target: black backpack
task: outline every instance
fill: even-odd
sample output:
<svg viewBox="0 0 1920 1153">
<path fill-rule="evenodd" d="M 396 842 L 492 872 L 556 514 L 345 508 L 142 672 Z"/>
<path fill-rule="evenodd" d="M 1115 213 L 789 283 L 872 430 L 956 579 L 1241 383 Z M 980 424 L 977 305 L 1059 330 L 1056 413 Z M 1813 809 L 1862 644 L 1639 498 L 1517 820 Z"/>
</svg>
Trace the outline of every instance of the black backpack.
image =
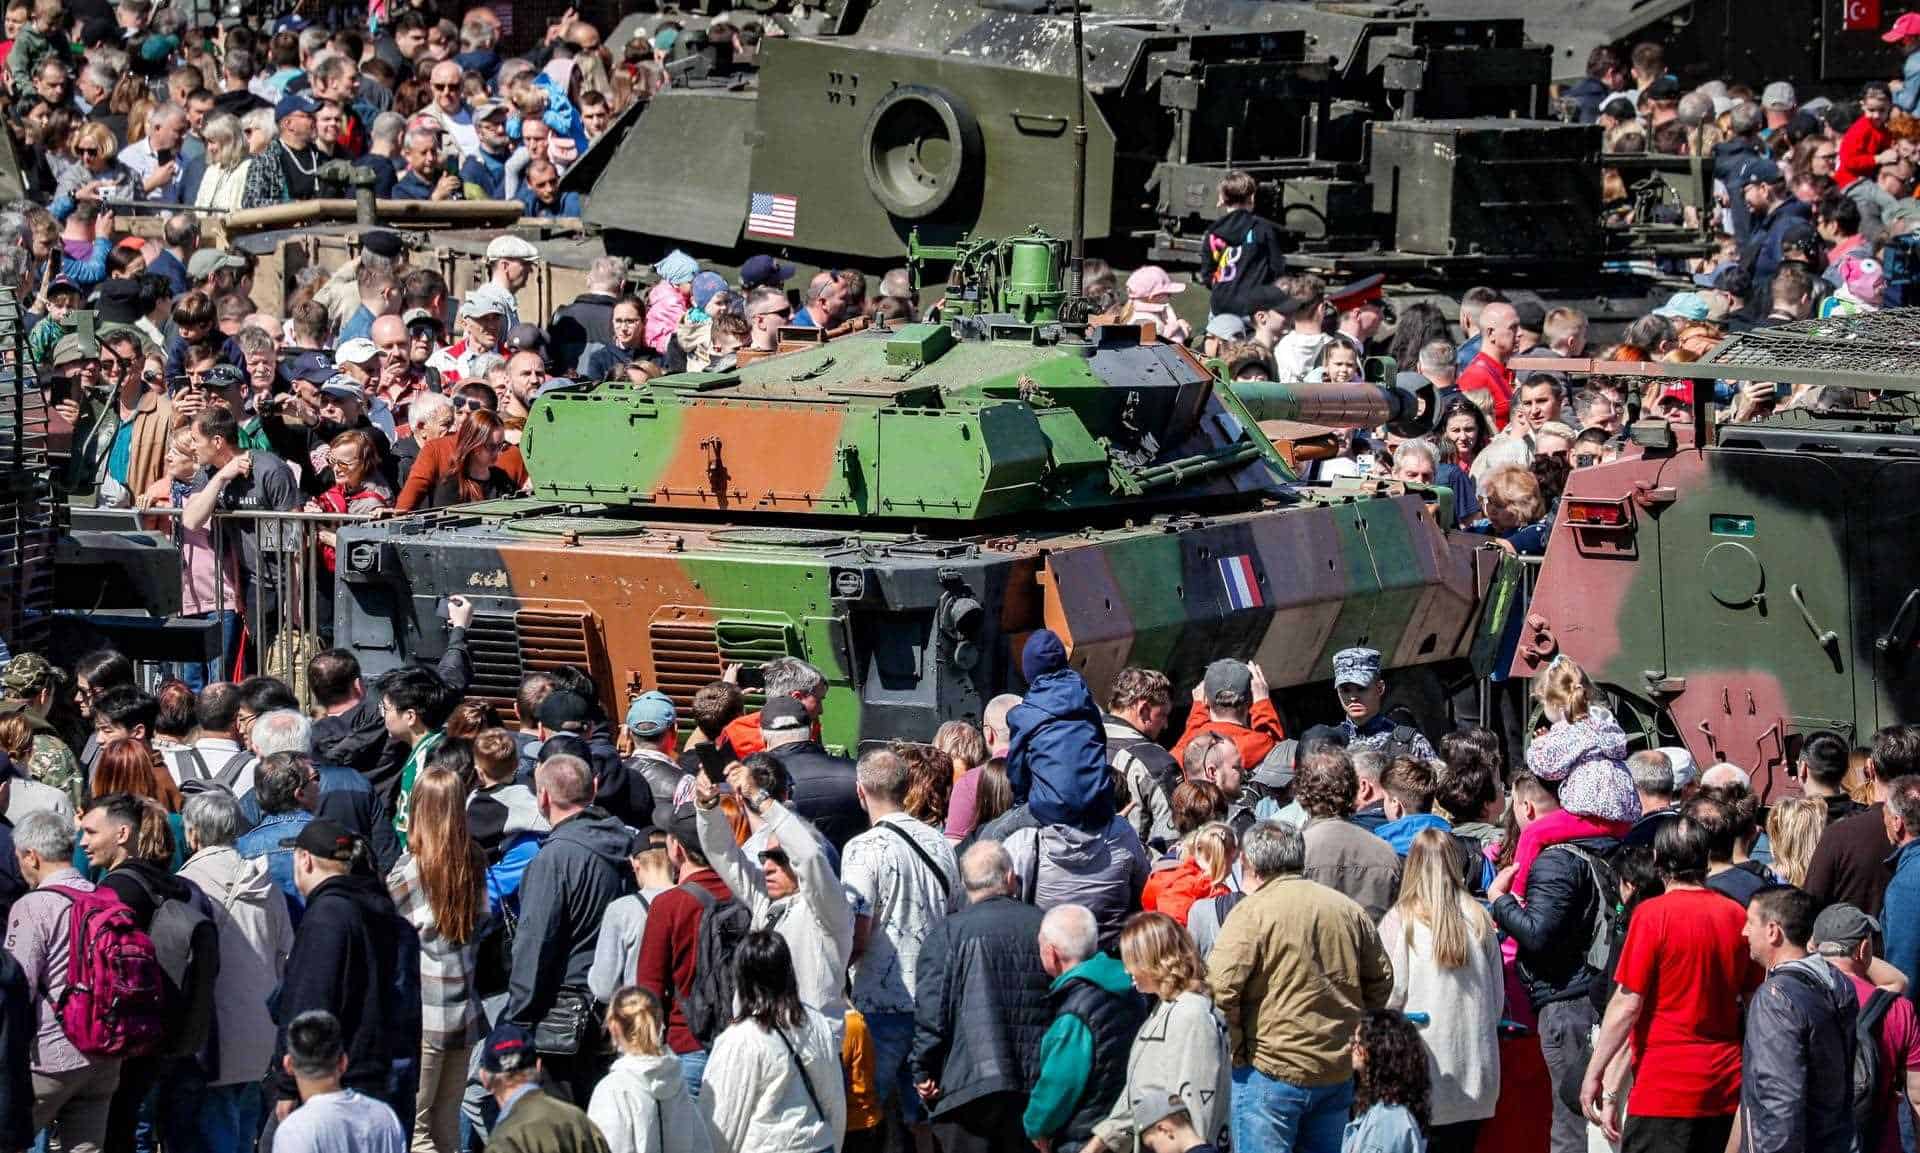
<svg viewBox="0 0 1920 1153">
<path fill-rule="evenodd" d="M 731 898 L 720 900 L 698 883 L 688 882 L 679 886 L 702 903 L 703 913 L 699 929 L 693 983 L 681 1005 L 689 1030 L 707 1047 L 731 1023 L 735 998 L 735 955 L 752 928 L 752 914 L 745 904 Z"/>
<path fill-rule="evenodd" d="M 220 966 L 218 930 L 212 918 L 195 903 L 164 896 L 154 891 L 136 874 L 132 874 L 145 890 L 155 909 L 148 931 L 165 978 L 163 1010 L 164 1040 L 159 1056 L 179 1058 L 196 1055 L 207 1047 L 213 1029 L 216 982 Z M 193 896 L 206 900 L 195 888 Z"/>
<path fill-rule="evenodd" d="M 1135 760 L 1147 768 L 1154 789 L 1160 793 L 1167 807 L 1171 809 L 1171 794 L 1184 778 L 1181 765 L 1156 742 L 1142 738 L 1127 738 L 1109 742 L 1107 758 L 1110 768 L 1124 772 L 1127 759 Z M 1150 798 L 1136 789 L 1132 791 L 1136 802 L 1151 815 Z M 1141 751 L 1149 749 L 1161 752 L 1163 756 L 1155 758 L 1141 756 Z"/>
<path fill-rule="evenodd" d="M 1861 1153 L 1871 1153 L 1879 1148 L 1879 1126 L 1883 1112 L 1884 1084 L 1879 1043 L 1881 1027 L 1897 996 L 1887 989 L 1876 989 L 1860 1007 L 1856 1019 L 1851 1101 L 1856 1141 L 1855 1149 Z"/>
</svg>

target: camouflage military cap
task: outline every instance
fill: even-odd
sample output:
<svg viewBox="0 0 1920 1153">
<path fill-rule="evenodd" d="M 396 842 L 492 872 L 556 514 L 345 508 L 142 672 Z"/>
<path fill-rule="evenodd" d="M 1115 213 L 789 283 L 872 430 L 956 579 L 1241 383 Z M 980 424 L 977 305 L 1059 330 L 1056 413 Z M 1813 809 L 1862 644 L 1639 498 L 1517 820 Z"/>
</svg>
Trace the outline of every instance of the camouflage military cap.
<svg viewBox="0 0 1920 1153">
<path fill-rule="evenodd" d="M 60 672 L 44 657 L 36 653 L 22 653 L 16 655 L 8 662 L 0 676 L 0 686 L 10 693 L 20 696 L 26 696 L 40 691 L 50 679 L 58 680 Z"/>
<path fill-rule="evenodd" d="M 1363 688 L 1370 687 L 1379 677 L 1381 665 L 1381 655 L 1376 649 L 1355 647 L 1341 650 L 1333 657 L 1334 684 L 1339 685 L 1355 685 Z"/>
</svg>

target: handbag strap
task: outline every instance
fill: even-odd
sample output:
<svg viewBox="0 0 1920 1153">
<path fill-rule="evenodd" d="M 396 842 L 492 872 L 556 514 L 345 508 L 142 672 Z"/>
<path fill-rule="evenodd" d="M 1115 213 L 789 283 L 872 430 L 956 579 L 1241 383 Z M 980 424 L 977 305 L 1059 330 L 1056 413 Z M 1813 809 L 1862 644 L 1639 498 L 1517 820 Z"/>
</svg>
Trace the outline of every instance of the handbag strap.
<svg viewBox="0 0 1920 1153">
<path fill-rule="evenodd" d="M 822 1107 L 808 1074 L 795 1046 L 782 1029 L 775 1027 L 774 1032 L 781 1040 L 794 1064 L 799 1075 L 808 1098 L 823 1124 L 831 1128 L 832 1123 Z"/>
<path fill-rule="evenodd" d="M 945 873 L 937 864 L 929 852 L 921 846 L 908 830 L 893 822 L 881 821 L 878 826 L 889 830 L 898 836 L 913 852 L 933 875 L 942 891 L 943 899 L 951 896 L 951 885 Z"/>
</svg>

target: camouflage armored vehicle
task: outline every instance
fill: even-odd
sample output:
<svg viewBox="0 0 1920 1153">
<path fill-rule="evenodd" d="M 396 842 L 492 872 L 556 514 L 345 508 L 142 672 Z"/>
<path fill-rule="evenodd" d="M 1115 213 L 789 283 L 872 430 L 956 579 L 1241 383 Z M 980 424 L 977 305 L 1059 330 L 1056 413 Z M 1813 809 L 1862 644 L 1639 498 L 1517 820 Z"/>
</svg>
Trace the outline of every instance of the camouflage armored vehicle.
<svg viewBox="0 0 1920 1153">
<path fill-rule="evenodd" d="M 1072 155 L 1080 92 L 1086 94 L 1088 250 L 1126 268 L 1147 260 L 1201 268 L 1219 180 L 1230 167 L 1256 175 L 1261 213 L 1281 225 L 1297 266 L 1341 279 L 1377 273 L 1427 286 L 1488 281 L 1586 298 L 1590 316 L 1605 313 L 1605 297 L 1639 291 L 1608 263 L 1653 238 L 1602 229 L 1599 131 L 1546 120 L 1551 49 L 1530 42 L 1520 19 L 1430 19 L 1412 5 L 1270 3 L 1263 0 L 1106 0 L 1084 8 L 1084 90 L 1076 86 L 1073 6 L 1017 0 L 884 0 L 826 5 L 824 30 L 765 39 L 751 68 L 696 36 L 682 35 L 673 85 L 619 121 L 566 178 L 588 196 L 583 219 L 605 230 L 609 247 L 644 258 L 677 244 L 722 264 L 758 247 L 825 267 L 893 264 L 909 229 L 936 243 L 967 235 L 1010 235 L 1032 222 L 1066 235 L 1073 213 Z M 1668 222 L 1656 230 L 1668 241 L 1700 242 L 1703 234 Z"/>
<path fill-rule="evenodd" d="M 1486 573 L 1469 539 L 1439 529 L 1427 494 L 1384 483 L 1335 489 L 1300 484 L 1257 424 L 1262 417 L 1419 428 L 1420 399 L 1370 384 L 1229 389 L 1218 367 L 1134 327 L 1064 322 L 1063 242 L 1032 236 L 957 246 L 944 321 L 868 331 L 724 372 L 550 389 L 534 405 L 521 440 L 534 495 L 350 527 L 341 534 L 337 634 L 369 673 L 435 657 L 446 643 L 438 606 L 452 593 L 473 598 L 476 691 L 508 708 L 523 672 L 570 663 L 591 671 L 616 708 L 628 693 L 659 687 L 683 706 L 728 664 L 798 654 L 829 677 L 825 739 L 836 745 L 929 731 L 944 719 L 978 716 L 989 697 L 1017 686 L 1018 648 L 1035 628 L 1054 628 L 1098 691 L 1127 663 L 1149 664 L 1190 685 L 1208 661 L 1225 654 L 1260 660 L 1276 690 L 1326 681 L 1333 650 L 1358 643 L 1379 647 L 1395 669 L 1457 664 L 1470 650 Z M 1299 709 L 1333 704 L 1326 692 L 1302 696 Z"/>
<path fill-rule="evenodd" d="M 1521 636 L 1513 672 L 1528 675 L 1559 652 L 1574 658 L 1606 688 L 1628 730 L 1653 745 L 1684 744 L 1702 765 L 1725 759 L 1755 772 L 1756 786 L 1775 794 L 1792 788 L 1790 773 L 1801 741 L 1813 730 L 1832 729 L 1861 745 L 1881 725 L 1920 720 L 1920 679 L 1912 674 L 1920 632 L 1920 585 L 1913 573 L 1913 522 L 1920 509 L 1920 403 L 1920 310 L 1901 310 L 1736 334 L 1693 365 L 1592 365 L 1599 372 L 1690 381 L 1697 411 L 1690 423 L 1642 422 L 1631 429 L 1635 447 L 1616 461 L 1572 473 Z M 1714 426 L 1708 412 L 1715 378 L 1820 390 L 1762 420 Z"/>
</svg>

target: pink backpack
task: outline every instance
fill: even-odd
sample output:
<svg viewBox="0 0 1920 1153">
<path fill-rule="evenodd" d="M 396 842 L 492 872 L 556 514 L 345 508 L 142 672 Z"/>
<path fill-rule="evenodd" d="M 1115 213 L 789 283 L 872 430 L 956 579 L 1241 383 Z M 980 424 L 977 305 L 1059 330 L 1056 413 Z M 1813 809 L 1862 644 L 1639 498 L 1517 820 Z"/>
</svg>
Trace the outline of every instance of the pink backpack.
<svg viewBox="0 0 1920 1153">
<path fill-rule="evenodd" d="M 131 910 L 112 891 L 101 886 L 89 892 L 66 886 L 50 886 L 71 902 L 67 984 L 55 1005 L 65 1035 L 83 1055 L 105 1057 L 145 1056 L 159 1051 L 163 1040 L 164 975 L 151 938 L 137 927 Z"/>
</svg>

